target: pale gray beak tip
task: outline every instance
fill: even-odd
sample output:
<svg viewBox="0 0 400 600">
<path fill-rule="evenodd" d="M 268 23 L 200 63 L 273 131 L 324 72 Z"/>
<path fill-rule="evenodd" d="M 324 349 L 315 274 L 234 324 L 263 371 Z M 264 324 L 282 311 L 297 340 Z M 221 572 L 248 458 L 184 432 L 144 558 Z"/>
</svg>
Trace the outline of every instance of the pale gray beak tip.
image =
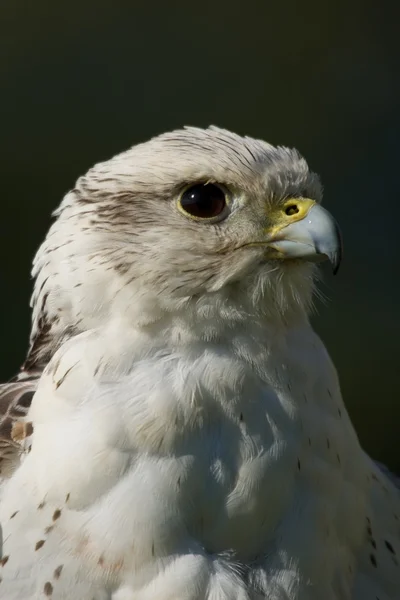
<svg viewBox="0 0 400 600">
<path fill-rule="evenodd" d="M 333 275 L 337 275 L 343 256 L 343 243 L 340 229 L 335 219 L 326 210 L 319 206 L 318 207 L 318 211 L 325 217 L 329 216 L 329 226 L 325 236 L 321 237 L 314 232 L 313 238 L 315 243 L 316 250 L 317 252 L 326 256 L 331 264 Z"/>
</svg>

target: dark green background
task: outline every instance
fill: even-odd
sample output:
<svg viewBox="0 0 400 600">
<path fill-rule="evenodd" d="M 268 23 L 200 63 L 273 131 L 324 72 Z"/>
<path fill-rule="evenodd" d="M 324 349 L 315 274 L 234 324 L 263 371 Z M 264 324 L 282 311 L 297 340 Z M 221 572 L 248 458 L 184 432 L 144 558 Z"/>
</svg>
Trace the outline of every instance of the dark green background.
<svg viewBox="0 0 400 600">
<path fill-rule="evenodd" d="M 398 449 L 399 393 L 399 264 L 400 190 L 399 177 L 399 9 L 387 2 L 322 1 L 194 2 L 112 2 L 96 1 L 66 2 L 3 0 L 0 7 L 1 145 L 1 187 L 0 224 L 1 287 L 0 308 L 2 336 L 0 374 L 3 379 L 10 377 L 24 358 L 29 330 L 30 262 L 50 222 L 49 215 L 78 176 L 93 164 L 157 133 L 186 124 L 205 126 L 212 123 L 277 143 L 297 146 L 323 178 L 326 204 L 341 223 L 345 241 L 345 261 L 336 279 L 327 274 L 322 289 L 331 300 L 320 308 L 314 324 L 323 337 L 339 370 L 346 403 L 367 450 L 399 470 L 400 460 Z"/>
</svg>

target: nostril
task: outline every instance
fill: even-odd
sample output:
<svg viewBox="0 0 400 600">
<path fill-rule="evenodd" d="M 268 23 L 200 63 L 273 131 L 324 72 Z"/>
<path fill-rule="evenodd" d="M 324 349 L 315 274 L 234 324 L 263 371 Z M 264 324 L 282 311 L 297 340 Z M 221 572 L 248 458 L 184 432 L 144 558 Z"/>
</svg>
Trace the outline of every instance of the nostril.
<svg viewBox="0 0 400 600">
<path fill-rule="evenodd" d="M 298 213 L 299 211 L 299 209 L 297 205 L 295 204 L 291 204 L 285 208 L 285 211 L 286 215 L 291 216 Z"/>
</svg>

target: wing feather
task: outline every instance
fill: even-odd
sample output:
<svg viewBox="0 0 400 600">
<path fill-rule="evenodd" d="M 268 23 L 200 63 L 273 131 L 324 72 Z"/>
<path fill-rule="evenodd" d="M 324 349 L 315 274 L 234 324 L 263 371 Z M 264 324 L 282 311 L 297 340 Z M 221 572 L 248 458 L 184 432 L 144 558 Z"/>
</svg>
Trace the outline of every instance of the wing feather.
<svg viewBox="0 0 400 600">
<path fill-rule="evenodd" d="M 0 384 L 0 474 L 1 478 L 5 478 L 9 477 L 18 465 L 20 460 L 21 453 L 30 446 L 30 438 L 32 434 L 32 429 L 26 421 L 26 417 L 36 390 L 37 385 L 41 372 L 37 371 L 27 372 L 22 370 L 19 375 L 8 383 Z"/>
</svg>

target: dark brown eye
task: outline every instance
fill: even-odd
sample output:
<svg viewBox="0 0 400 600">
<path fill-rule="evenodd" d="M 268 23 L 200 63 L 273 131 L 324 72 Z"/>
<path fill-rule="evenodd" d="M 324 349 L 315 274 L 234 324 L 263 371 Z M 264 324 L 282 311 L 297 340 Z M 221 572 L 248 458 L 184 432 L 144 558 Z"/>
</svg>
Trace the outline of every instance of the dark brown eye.
<svg viewBox="0 0 400 600">
<path fill-rule="evenodd" d="M 182 195 L 180 199 L 180 205 L 184 212 L 196 218 L 203 219 L 211 219 L 220 215 L 224 210 L 226 206 L 226 196 L 224 191 L 218 186 L 214 184 L 197 184 L 187 189 Z"/>
</svg>

